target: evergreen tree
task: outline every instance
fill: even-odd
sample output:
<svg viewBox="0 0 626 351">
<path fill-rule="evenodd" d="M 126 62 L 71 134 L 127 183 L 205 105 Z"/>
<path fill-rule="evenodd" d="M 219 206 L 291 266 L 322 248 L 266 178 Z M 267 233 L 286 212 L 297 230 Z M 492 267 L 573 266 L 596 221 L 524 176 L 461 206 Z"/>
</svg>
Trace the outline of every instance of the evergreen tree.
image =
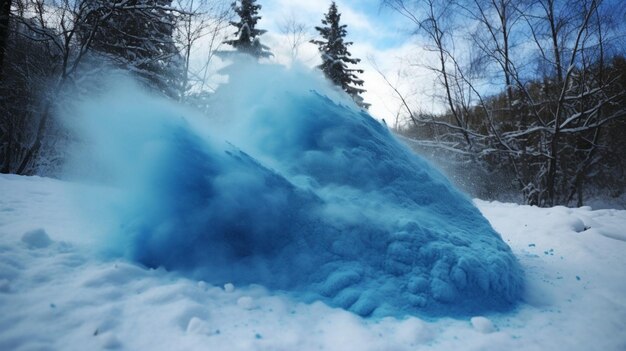
<svg viewBox="0 0 626 351">
<path fill-rule="evenodd" d="M 368 108 L 370 104 L 365 103 L 361 95 L 365 90 L 358 87 L 363 86 L 364 81 L 358 78 L 357 73 L 363 73 L 362 69 L 352 69 L 348 68 L 348 64 L 357 64 L 361 59 L 353 58 L 347 48 L 354 43 L 350 42 L 344 42 L 344 38 L 347 34 L 346 25 L 340 25 L 340 19 L 341 15 L 337 10 L 335 2 L 333 0 L 325 17 L 322 21 L 323 27 L 315 27 L 323 39 L 321 40 L 311 40 L 311 43 L 316 44 L 321 54 L 323 63 L 318 68 L 322 70 L 328 79 L 348 93 L 359 106 L 364 108 Z"/>
<path fill-rule="evenodd" d="M 237 28 L 236 38 L 224 41 L 224 43 L 233 46 L 239 52 L 248 54 L 258 59 L 273 56 L 268 47 L 260 43 L 259 36 L 267 31 L 255 28 L 259 19 L 258 11 L 261 9 L 261 5 L 256 4 L 256 0 L 240 0 L 238 6 L 237 2 L 233 2 L 231 6 L 235 12 L 241 19 L 237 22 L 232 21 L 229 23 Z"/>
<path fill-rule="evenodd" d="M 177 18 L 175 10 L 172 6 L 172 0 L 84 0 L 88 14 L 80 34 L 84 40 L 91 39 L 91 46 L 92 51 L 102 54 L 118 65 L 132 72 L 145 81 L 152 87 L 171 97 L 176 97 L 179 93 L 178 87 L 181 83 L 181 77 L 182 59 L 175 44 L 173 36 Z M 103 22 L 100 18 L 107 18 Z"/>
</svg>

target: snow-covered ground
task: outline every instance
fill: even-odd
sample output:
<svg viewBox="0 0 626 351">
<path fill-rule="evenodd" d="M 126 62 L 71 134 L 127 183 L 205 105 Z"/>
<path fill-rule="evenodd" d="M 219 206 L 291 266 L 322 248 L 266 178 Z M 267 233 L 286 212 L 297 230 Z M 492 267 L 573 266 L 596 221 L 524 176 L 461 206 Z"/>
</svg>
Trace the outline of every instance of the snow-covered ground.
<svg viewBox="0 0 626 351">
<path fill-rule="evenodd" d="M 556 208 L 548 209 L 476 200 L 476 204 L 520 260 L 526 274 L 526 287 L 522 303 L 513 312 L 460 319 L 424 320 L 416 317 L 373 319 L 362 318 L 340 309 L 331 308 L 319 302 L 308 304 L 298 302 L 286 295 L 257 286 L 214 286 L 162 270 L 147 269 L 129 262 L 104 258 L 93 249 L 99 226 L 82 220 L 72 199 L 89 186 L 44 178 L 0 175 L 0 350 L 88 350 L 109 349 L 132 350 L 481 350 L 626 350 L 626 211 Z"/>
</svg>

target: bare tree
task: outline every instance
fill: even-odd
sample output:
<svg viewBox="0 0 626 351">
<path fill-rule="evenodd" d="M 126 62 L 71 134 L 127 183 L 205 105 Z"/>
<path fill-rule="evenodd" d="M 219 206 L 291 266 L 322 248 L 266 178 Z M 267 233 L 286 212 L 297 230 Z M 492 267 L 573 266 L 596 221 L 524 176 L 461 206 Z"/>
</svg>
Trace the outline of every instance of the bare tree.
<svg viewBox="0 0 626 351">
<path fill-rule="evenodd" d="M 543 142 L 540 148 L 545 157 L 537 173 L 541 174 L 537 201 L 544 206 L 570 202 L 576 189 L 579 193 L 578 204 L 582 205 L 582 186 L 584 178 L 583 174 L 592 161 L 601 140 L 600 128 L 616 119 L 622 118 L 626 115 L 625 106 L 609 114 L 603 113 L 604 107 L 619 99 L 623 93 L 608 93 L 613 82 L 605 79 L 603 74 L 605 62 L 603 47 L 607 39 L 598 17 L 602 1 L 590 0 L 583 0 L 575 2 L 560 2 L 552 0 L 540 0 L 535 3 L 535 11 L 522 13 L 537 49 L 539 61 L 543 69 L 542 95 L 528 106 L 537 118 L 528 129 L 532 133 L 540 133 L 540 138 Z M 519 88 L 527 95 L 531 95 L 520 83 Z"/>
<path fill-rule="evenodd" d="M 39 101 L 42 97 L 42 92 L 47 90 L 47 79 L 53 74 L 54 67 L 57 63 L 49 54 L 49 49 L 45 42 L 30 40 L 35 34 L 16 21 L 11 21 L 11 27 L 7 38 L 5 58 L 6 65 L 3 70 L 3 77 L 0 83 L 0 173 L 8 173 L 15 172 L 27 150 L 26 146 L 35 132 L 41 112 Z"/>
<path fill-rule="evenodd" d="M 45 64 L 37 63 L 45 67 L 45 77 L 34 77 L 43 71 L 39 67 L 31 67 L 20 61 L 11 62 L 13 73 L 24 75 L 20 80 L 28 83 L 36 79 L 44 79 L 48 84 L 44 94 L 38 94 L 37 98 L 41 102 L 30 112 L 28 133 L 18 133 L 18 128 L 9 123 L 2 126 L 2 149 L 1 171 L 22 174 L 33 173 L 35 163 L 45 141 L 46 131 L 53 111 L 61 93 L 71 85 L 75 85 L 79 82 L 77 74 L 85 61 L 100 30 L 114 14 L 119 17 L 124 12 L 133 13 L 142 12 L 149 13 L 151 8 L 145 4 L 136 2 L 97 0 L 87 1 L 59 0 L 32 0 L 28 1 L 17 1 L 15 9 L 18 15 L 14 17 L 13 35 L 31 43 L 36 43 L 40 54 L 48 57 Z M 152 5 L 163 11 L 181 12 L 180 10 L 158 3 Z M 11 108 L 7 104 L 3 108 Z"/>
<path fill-rule="evenodd" d="M 52 86 L 50 95 L 42 98 L 45 100 L 32 137 L 20 140 L 14 138 L 14 147 L 19 150 L 20 159 L 15 169 L 11 169 L 11 162 L 5 158 L 4 162 L 3 171 L 10 171 L 20 174 L 31 173 L 30 167 L 40 151 L 56 93 L 63 89 L 79 66 L 85 56 L 93 38 L 93 32 L 81 41 L 78 37 L 79 28 L 83 25 L 90 10 L 84 2 L 65 0 L 58 2 L 46 2 L 46 0 L 34 0 L 20 3 L 20 7 L 24 13 L 33 14 L 30 18 L 16 17 L 20 27 L 24 28 L 18 34 L 36 42 L 41 42 L 47 47 L 46 54 L 50 57 Z M 104 22 L 110 14 L 109 10 L 96 20 Z"/>
<path fill-rule="evenodd" d="M 181 101 L 185 101 L 194 86 L 199 91 L 203 91 L 209 77 L 211 63 L 225 36 L 224 30 L 227 28 L 232 15 L 231 7 L 221 0 L 177 0 L 177 6 L 185 12 L 177 28 L 176 39 L 183 59 L 182 80 L 179 94 Z M 200 48 L 205 52 L 204 62 L 199 69 L 192 69 L 191 62 L 194 51 Z"/>
<path fill-rule="evenodd" d="M 295 62 L 299 57 L 299 53 L 301 46 L 309 41 L 311 36 L 309 32 L 310 28 L 296 17 L 295 13 L 291 12 L 288 16 L 284 17 L 280 23 L 279 21 L 278 28 L 280 33 L 286 37 L 289 47 L 291 55 L 291 63 Z"/>
<path fill-rule="evenodd" d="M 606 75 L 604 47 L 607 41 L 606 12 L 602 15 L 601 2 L 596 0 L 581 0 L 574 2 L 543 0 L 528 2 L 508 0 L 471 0 L 452 3 L 429 0 L 416 1 L 386 0 L 387 4 L 416 24 L 416 32 L 428 41 L 425 48 L 435 53 L 438 64 L 431 69 L 439 77 L 443 100 L 449 112 L 437 118 L 408 111 L 410 119 L 416 126 L 435 125 L 436 137 L 418 141 L 419 145 L 438 148 L 466 160 L 488 173 L 493 171 L 513 176 L 526 202 L 544 206 L 569 203 L 577 193 L 579 206 L 583 201 L 583 186 L 590 168 L 601 160 L 600 150 L 604 149 L 602 127 L 626 116 L 626 106 L 608 109 L 622 99 L 624 90 L 616 89 L 616 76 L 612 80 Z M 480 86 L 485 82 L 502 88 L 503 97 L 488 95 Z M 518 43 L 529 37 L 536 48 L 526 46 L 514 53 Z M 540 69 L 540 80 L 529 67 L 531 62 L 537 62 Z M 449 20 L 460 14 L 459 27 Z M 501 85 L 493 82 L 496 77 L 502 77 Z M 457 47 L 463 47 L 466 52 L 454 52 Z"/>
</svg>

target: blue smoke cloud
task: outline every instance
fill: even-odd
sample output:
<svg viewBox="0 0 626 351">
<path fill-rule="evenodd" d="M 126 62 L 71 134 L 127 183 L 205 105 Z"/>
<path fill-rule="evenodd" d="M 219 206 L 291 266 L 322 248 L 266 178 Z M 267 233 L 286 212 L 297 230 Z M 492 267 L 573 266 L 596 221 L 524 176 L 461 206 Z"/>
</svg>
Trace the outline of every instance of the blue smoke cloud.
<svg viewBox="0 0 626 351">
<path fill-rule="evenodd" d="M 316 74 L 303 69 L 240 63 L 230 72 L 229 81 L 213 95 L 211 116 L 206 117 L 152 97 L 127 84 L 116 88 L 114 93 L 82 104 L 73 123 L 85 141 L 72 166 L 93 169 L 115 189 L 108 197 L 99 196 L 104 222 L 112 224 L 105 239 L 108 254 L 125 257 L 150 267 L 163 267 L 214 283 L 261 284 L 271 289 L 284 290 L 305 301 L 321 300 L 364 316 L 402 316 L 408 314 L 427 316 L 456 316 L 508 309 L 517 301 L 523 287 L 523 273 L 511 251 L 467 197 L 454 188 L 442 174 L 402 145 L 385 127 L 360 110 Z"/>
</svg>

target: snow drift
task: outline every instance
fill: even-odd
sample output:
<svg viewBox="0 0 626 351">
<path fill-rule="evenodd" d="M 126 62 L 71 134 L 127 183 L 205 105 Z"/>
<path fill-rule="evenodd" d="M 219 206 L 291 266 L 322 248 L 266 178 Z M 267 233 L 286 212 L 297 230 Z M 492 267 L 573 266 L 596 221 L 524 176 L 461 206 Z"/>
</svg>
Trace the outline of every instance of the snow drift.
<svg viewBox="0 0 626 351">
<path fill-rule="evenodd" d="M 297 68 L 289 70 L 278 66 L 238 64 L 230 73 L 229 81 L 214 93 L 211 116 L 203 117 L 181 107 L 150 97 L 129 85 L 118 86 L 113 94 L 83 103 L 71 121 L 85 139 L 73 163 L 74 171 L 81 164 L 82 172 L 106 181 L 116 189 L 96 198 L 83 193 L 83 208 L 98 208 L 97 215 L 87 212 L 96 223 L 107 223 L 109 235 L 103 238 L 108 254 L 121 255 L 150 267 L 165 267 L 211 283 L 260 284 L 272 289 L 284 290 L 305 301 L 321 300 L 364 316 L 442 315 L 457 316 L 509 308 L 516 302 L 523 287 L 523 273 L 511 251 L 467 197 L 454 188 L 443 175 L 396 140 L 385 127 L 360 110 L 316 74 Z"/>
</svg>

